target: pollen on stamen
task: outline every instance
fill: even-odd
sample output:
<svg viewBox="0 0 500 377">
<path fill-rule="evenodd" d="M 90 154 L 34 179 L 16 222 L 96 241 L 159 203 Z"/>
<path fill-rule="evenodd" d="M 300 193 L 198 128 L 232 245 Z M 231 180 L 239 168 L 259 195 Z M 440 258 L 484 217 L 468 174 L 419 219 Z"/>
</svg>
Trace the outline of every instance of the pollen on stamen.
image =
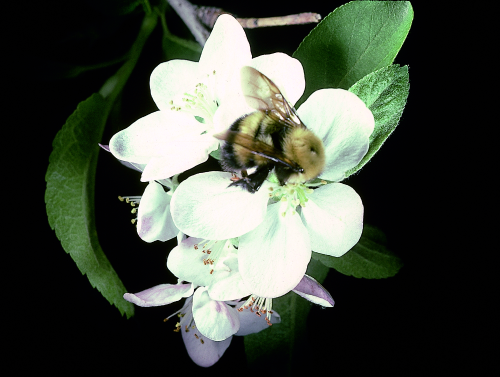
<svg viewBox="0 0 500 377">
<path fill-rule="evenodd" d="M 241 307 L 237 309 L 240 313 L 244 310 L 248 310 L 253 313 L 260 317 L 264 317 L 268 325 L 272 325 L 271 321 L 271 317 L 273 313 L 272 309 L 272 299 L 268 298 L 260 297 L 256 297 L 252 295 L 247 300 Z"/>
<path fill-rule="evenodd" d="M 203 260 L 204 265 L 214 265 L 215 261 L 214 259 L 208 258 Z"/>
<path fill-rule="evenodd" d="M 118 196 L 118 198 L 121 202 L 125 202 L 124 201 L 134 207 L 131 211 L 132 214 L 136 214 L 138 209 L 136 206 L 139 205 L 141 200 L 141 196 Z M 131 220 L 131 223 L 135 225 L 137 218 Z"/>
</svg>

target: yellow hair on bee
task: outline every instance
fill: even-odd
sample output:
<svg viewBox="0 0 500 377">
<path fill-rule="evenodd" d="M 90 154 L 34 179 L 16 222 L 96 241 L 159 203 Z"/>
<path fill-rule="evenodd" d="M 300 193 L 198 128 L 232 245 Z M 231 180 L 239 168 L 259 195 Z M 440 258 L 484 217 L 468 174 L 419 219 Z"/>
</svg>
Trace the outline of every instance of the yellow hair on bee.
<svg viewBox="0 0 500 377">
<path fill-rule="evenodd" d="M 323 143 L 313 132 L 305 128 L 298 127 L 291 130 L 291 131 L 283 141 L 283 148 L 284 154 L 303 168 L 303 173 L 292 173 L 288 179 L 288 182 L 293 183 L 301 183 L 317 177 L 323 170 L 325 163 L 325 155 Z"/>
</svg>

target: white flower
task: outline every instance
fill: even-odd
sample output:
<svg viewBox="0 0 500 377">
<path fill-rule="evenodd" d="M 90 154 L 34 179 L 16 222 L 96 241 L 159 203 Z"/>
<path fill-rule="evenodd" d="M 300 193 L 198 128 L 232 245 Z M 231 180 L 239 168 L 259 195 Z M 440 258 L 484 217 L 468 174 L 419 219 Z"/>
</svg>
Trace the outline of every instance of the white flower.
<svg viewBox="0 0 500 377">
<path fill-rule="evenodd" d="M 135 294 L 128 293 L 124 294 L 124 299 L 139 306 L 148 307 L 166 305 L 184 298 L 187 298 L 182 308 L 170 316 L 178 315 L 180 319 L 176 326 L 176 331 L 180 331 L 188 353 L 194 362 L 200 366 L 207 367 L 218 361 L 230 344 L 233 335 L 239 328 L 239 316 L 236 310 L 225 303 L 216 302 L 209 299 L 205 288 L 199 288 L 194 291 L 194 285 L 179 283 L 175 285 L 169 284 L 162 284 Z M 219 340 L 212 340 L 201 332 L 193 316 L 194 312 L 199 312 L 202 326 L 212 330 L 210 334 L 217 333 L 221 329 L 229 328 L 227 318 L 232 318 L 237 325 L 231 334 Z"/>
<path fill-rule="evenodd" d="M 152 96 L 159 110 L 138 120 L 126 129 L 115 134 L 110 141 L 109 146 L 114 156 L 120 160 L 145 165 L 140 181 L 149 181 L 168 178 L 191 168 L 207 160 L 208 154 L 218 148 L 220 142 L 212 135 L 227 129 L 234 120 L 248 112 L 248 108 L 240 92 L 240 79 L 239 75 L 241 67 L 253 63 L 248 41 L 242 27 L 232 16 L 224 14 L 219 17 L 198 61 L 174 60 L 163 63 L 156 67 L 151 76 L 150 84 Z M 293 60 L 282 53 L 258 57 L 254 64 L 281 67 L 283 60 Z"/>
<path fill-rule="evenodd" d="M 243 294 L 247 295 L 248 291 L 239 275 L 235 248 L 228 241 L 220 242 L 189 238 L 182 241 L 169 255 L 167 264 L 174 274 L 192 278 L 196 283 L 184 283 L 180 278 L 178 284 L 162 284 L 134 294 L 127 293 L 123 296 L 126 300 L 139 306 L 146 307 L 166 305 L 184 298 L 187 300 L 181 309 L 170 316 L 178 315 L 180 319 L 176 326 L 176 331 L 180 331 L 189 355 L 196 364 L 207 367 L 218 361 L 230 344 L 233 335 L 242 336 L 259 332 L 274 324 L 280 323 L 281 318 L 272 308 L 272 299 L 259 297 L 252 295 L 244 303 L 239 299 L 231 300 L 227 297 L 239 297 Z M 329 293 L 311 277 L 305 275 L 293 291 L 312 302 L 327 307 L 332 307 L 334 302 Z M 197 287 L 197 283 L 210 285 Z"/>
<path fill-rule="evenodd" d="M 169 255 L 168 264 L 176 275 L 181 275 L 185 278 L 192 279 L 192 283 L 182 284 L 183 279 L 179 279 L 179 283 L 175 285 L 167 284 L 162 284 L 135 294 L 125 293 L 124 298 L 128 301 L 143 307 L 165 305 L 186 297 L 187 299 L 182 309 L 174 314 L 179 314 L 180 321 L 177 325 L 177 330 L 181 331 L 183 340 L 190 356 L 195 363 L 205 367 L 213 365 L 222 355 L 229 345 L 234 334 L 243 335 L 257 332 L 262 330 L 272 323 L 278 323 L 280 319 L 278 313 L 270 313 L 268 318 L 255 319 L 248 315 L 247 311 L 235 309 L 242 304 L 237 300 L 221 300 L 213 299 L 209 294 L 209 284 L 216 284 L 221 280 L 227 280 L 228 274 L 213 273 L 213 269 L 227 269 L 223 263 L 214 264 L 212 259 L 210 250 L 202 245 L 198 246 L 199 239 L 188 238 L 182 241 Z M 234 246 L 222 242 L 218 250 L 216 242 L 211 244 L 215 246 L 213 258 L 217 254 L 234 262 L 236 258 L 232 257 Z M 223 296 L 234 295 L 241 297 L 245 292 L 239 292 L 229 285 L 223 283 L 228 289 L 223 288 Z M 233 274 L 237 272 L 237 267 Z"/>
<path fill-rule="evenodd" d="M 119 199 L 124 200 L 131 203 L 133 207 L 138 206 L 132 210 L 132 213 L 137 213 L 137 218 L 133 220 L 133 223 L 137 222 L 137 231 L 140 238 L 147 242 L 152 242 L 157 240 L 164 241 L 170 240 L 180 233 L 173 221 L 170 210 L 170 202 L 172 195 L 173 185 L 171 179 L 165 179 L 158 182 L 154 181 L 149 182 L 142 196 L 120 196 Z M 126 161 L 118 160 L 124 165 L 134 170 L 142 172 L 145 165 L 131 163 Z M 109 146 L 98 144 L 105 150 L 109 152 Z M 167 193 L 162 186 L 169 188 Z"/>
<path fill-rule="evenodd" d="M 171 191 L 167 192 L 163 189 L 162 185 L 152 180 L 146 188 L 139 204 L 138 210 L 137 227 L 137 231 L 140 238 L 147 242 L 152 242 L 157 240 L 166 241 L 175 237 L 180 232 L 173 222 L 170 210 L 170 203 L 172 195 Z"/>
<path fill-rule="evenodd" d="M 366 153 L 369 146 L 369 137 L 373 131 L 374 121 L 372 113 L 356 95 L 341 89 L 324 89 L 313 93 L 298 110 L 299 117 L 324 143 L 326 159 L 325 169 L 319 177 L 336 182 L 310 192 L 305 185 L 288 185 L 281 187 L 266 181 L 257 193 L 251 194 L 238 187 L 228 188 L 230 174 L 222 172 L 203 173 L 190 177 L 178 187 L 171 200 L 171 210 L 174 222 L 181 231 L 194 237 L 221 239 L 239 237 L 238 258 L 239 270 L 246 285 L 256 294 L 263 297 L 278 297 L 293 289 L 303 277 L 311 255 L 311 250 L 328 255 L 339 257 L 348 251 L 360 238 L 363 226 L 363 206 L 360 198 L 353 189 L 339 182 L 345 177 L 345 172 L 356 166 Z M 277 203 L 267 206 L 269 187 L 280 191 L 281 199 L 289 200 L 284 205 Z M 303 206 L 300 216 L 292 214 L 299 203 Z M 281 82 L 268 72 L 264 71 L 279 87 Z"/>
<path fill-rule="evenodd" d="M 173 222 L 170 210 L 170 203 L 172 195 L 172 191 L 166 192 L 161 185 L 155 181 L 150 181 L 142 196 L 118 196 L 121 201 L 125 200 L 134 207 L 131 213 L 137 213 L 137 218 L 132 220 L 132 224 L 137 222 L 137 232 L 140 238 L 145 241 L 150 243 L 157 240 L 164 241 L 170 240 L 179 234 L 179 230 Z"/>
<path fill-rule="evenodd" d="M 190 237 L 184 240 L 170 252 L 167 261 L 167 268 L 177 277 L 182 280 L 193 282 L 195 285 L 208 287 L 208 292 L 214 300 L 223 301 L 238 300 L 253 293 L 244 284 L 239 273 L 237 254 L 235 249 L 230 240 L 216 241 Z"/>
</svg>

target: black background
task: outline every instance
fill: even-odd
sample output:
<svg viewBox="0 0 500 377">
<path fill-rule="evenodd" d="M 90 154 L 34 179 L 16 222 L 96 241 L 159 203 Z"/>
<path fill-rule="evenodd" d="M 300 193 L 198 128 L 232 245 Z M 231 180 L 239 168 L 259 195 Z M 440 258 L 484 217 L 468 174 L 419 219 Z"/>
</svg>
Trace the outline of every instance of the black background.
<svg viewBox="0 0 500 377">
<path fill-rule="evenodd" d="M 19 374 L 46 372 L 71 375 L 109 373 L 113 375 L 189 373 L 217 374 L 224 373 L 265 373 L 265 364 L 254 370 L 247 369 L 242 338 L 233 337 L 232 344 L 218 363 L 209 369 L 200 368 L 189 359 L 180 336 L 172 331 L 175 321 L 162 321 L 181 306 L 175 304 L 156 308 L 136 308 L 136 316 L 127 320 L 92 287 L 63 249 L 47 221 L 44 202 L 45 176 L 53 138 L 77 104 L 99 89 L 104 81 L 117 70 L 118 65 L 68 78 L 60 78 L 66 64 L 92 64 L 126 52 L 137 32 L 142 19 L 141 11 L 124 17 L 104 12 L 97 1 L 31 4 L 18 29 L 22 35 L 17 46 L 26 66 L 21 84 L 23 95 L 17 98 L 22 104 L 20 130 L 28 133 L 17 139 L 19 148 L 30 151 L 18 163 L 25 167 L 22 175 L 14 176 L 13 186 L 27 189 L 13 192 L 23 204 L 19 218 L 13 216 L 8 234 L 17 241 L 9 247 L 9 253 L 19 257 L 9 281 L 8 296 L 3 307 L 12 319 L 4 323 L 8 333 L 9 359 Z M 428 158 L 434 148 L 431 140 L 427 145 L 419 134 L 423 126 L 427 87 L 425 71 L 429 64 L 429 48 L 418 41 L 425 37 L 425 12 L 415 5 L 413 27 L 394 63 L 410 66 L 410 96 L 399 126 L 373 159 L 356 175 L 345 182 L 358 192 L 364 202 L 366 223 L 376 225 L 386 233 L 389 247 L 403 259 L 404 266 L 395 277 L 381 280 L 356 279 L 331 271 L 324 284 L 337 302 L 334 308 L 324 310 L 313 306 L 308 319 L 307 343 L 299 364 L 309 368 L 296 373 L 348 375 L 380 374 L 385 375 L 434 374 L 456 365 L 458 352 L 465 351 L 457 341 L 457 331 L 464 337 L 464 328 L 457 328 L 451 307 L 454 282 L 439 276 L 444 249 L 438 245 L 440 229 L 429 222 L 436 214 L 428 200 Z M 175 242 L 146 244 L 140 240 L 130 222 L 130 207 L 116 200 L 118 195 L 140 195 L 147 184 L 139 182 L 139 174 L 122 167 L 110 154 L 100 152 L 96 181 L 96 207 L 97 229 L 101 246 L 129 291 L 136 292 L 158 284 L 176 282 L 165 266 L 166 257 Z M 149 74 L 161 61 L 161 30 L 158 26 L 150 38 L 123 94 L 121 128 L 157 109 L 149 93 Z M 325 16 L 343 2 L 315 1 L 292 5 L 287 2 L 258 0 L 235 6 L 226 0 L 208 3 L 243 17 L 263 17 L 313 11 Z M 254 56 L 279 51 L 291 54 L 314 25 L 246 30 Z M 180 23 L 172 11 L 168 19 L 172 31 Z M 106 129 L 102 142 L 106 144 L 117 129 Z M 460 359 L 463 368 L 468 359 Z"/>
</svg>

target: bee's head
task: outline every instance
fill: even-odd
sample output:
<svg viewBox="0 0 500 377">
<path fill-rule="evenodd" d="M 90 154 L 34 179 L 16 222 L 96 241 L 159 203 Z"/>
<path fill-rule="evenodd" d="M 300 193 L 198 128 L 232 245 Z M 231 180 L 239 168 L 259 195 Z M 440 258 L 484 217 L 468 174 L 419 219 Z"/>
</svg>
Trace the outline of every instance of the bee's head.
<svg viewBox="0 0 500 377">
<path fill-rule="evenodd" d="M 323 143 L 312 131 L 302 128 L 296 128 L 285 138 L 284 149 L 285 155 L 298 164 L 304 171 L 291 174 L 288 180 L 289 183 L 304 182 L 316 178 L 323 170 L 325 163 L 325 155 Z"/>
</svg>

